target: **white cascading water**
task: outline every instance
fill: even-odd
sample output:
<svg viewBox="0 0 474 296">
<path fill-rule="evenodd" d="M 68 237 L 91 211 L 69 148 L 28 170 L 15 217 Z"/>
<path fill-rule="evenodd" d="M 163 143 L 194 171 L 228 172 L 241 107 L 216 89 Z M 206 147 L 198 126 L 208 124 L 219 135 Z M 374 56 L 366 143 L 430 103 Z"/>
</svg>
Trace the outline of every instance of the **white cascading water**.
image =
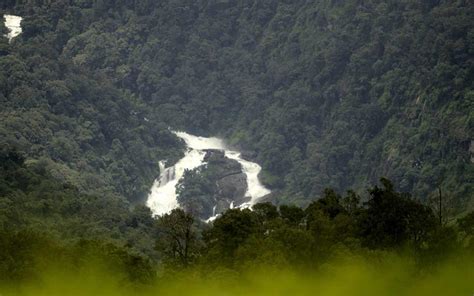
<svg viewBox="0 0 474 296">
<path fill-rule="evenodd" d="M 178 182 L 182 177 L 186 169 L 190 170 L 202 165 L 205 153 L 202 151 L 190 149 L 185 154 L 185 156 L 177 162 L 174 166 L 167 168 L 161 170 L 162 162 L 160 166 L 160 176 L 154 183 L 151 189 L 151 192 L 148 197 L 147 204 L 155 215 L 162 215 L 169 212 L 178 206 L 176 191 L 176 186 Z"/>
<path fill-rule="evenodd" d="M 229 150 L 221 139 L 213 137 L 208 138 L 195 136 L 184 132 L 173 132 L 180 138 L 184 140 L 188 148 L 184 157 L 177 162 L 173 167 L 165 168 L 164 162 L 160 162 L 160 175 L 153 185 L 147 201 L 147 205 L 152 211 L 154 215 L 162 215 L 179 206 L 177 201 L 176 186 L 178 182 L 183 176 L 185 169 L 190 170 L 204 164 L 205 149 L 217 149 L 225 151 L 225 156 L 238 162 L 242 165 L 242 170 L 246 175 L 248 188 L 247 189 L 246 196 L 250 197 L 250 201 L 239 207 L 249 207 L 256 203 L 258 199 L 270 193 L 270 191 L 261 184 L 257 176 L 262 169 L 258 164 L 242 159 L 239 152 L 235 151 Z M 216 216 L 214 206 L 213 215 L 208 221 L 212 221 Z"/>
<path fill-rule="evenodd" d="M 22 17 L 13 15 L 4 15 L 5 22 L 5 26 L 9 29 L 9 33 L 5 35 L 9 40 L 10 43 L 12 39 L 20 34 L 21 34 L 22 30 L 21 25 Z"/>
</svg>

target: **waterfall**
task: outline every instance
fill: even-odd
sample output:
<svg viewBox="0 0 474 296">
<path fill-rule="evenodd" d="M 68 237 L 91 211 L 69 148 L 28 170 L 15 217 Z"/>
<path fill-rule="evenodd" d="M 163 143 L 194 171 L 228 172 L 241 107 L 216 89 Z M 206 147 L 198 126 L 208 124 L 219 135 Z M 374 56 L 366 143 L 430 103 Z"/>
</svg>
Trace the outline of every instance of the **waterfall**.
<svg viewBox="0 0 474 296">
<path fill-rule="evenodd" d="M 258 178 L 258 174 L 261 172 L 261 168 L 258 164 L 242 159 L 239 152 L 233 151 L 226 151 L 225 155 L 229 158 L 238 161 L 242 165 L 242 169 L 246 176 L 248 188 L 247 189 L 246 196 L 251 197 L 251 199 L 246 205 L 247 207 L 252 205 L 256 203 L 257 199 L 270 193 L 270 191 L 261 184 Z"/>
<path fill-rule="evenodd" d="M 166 169 L 165 163 L 167 162 L 163 161 L 159 161 L 159 169 L 160 175 L 163 171 L 164 173 L 165 167 Z"/>
<path fill-rule="evenodd" d="M 176 186 L 178 182 L 182 177 L 186 169 L 191 170 L 201 165 L 205 154 L 203 151 L 188 149 L 183 158 L 178 161 L 174 166 L 166 168 L 160 169 L 160 176 L 154 183 L 151 189 L 151 192 L 148 197 L 147 204 L 155 215 L 162 215 L 169 212 L 178 206 L 176 190 Z"/>
<path fill-rule="evenodd" d="M 243 172 L 246 176 L 248 188 L 245 196 L 250 197 L 250 201 L 238 207 L 249 207 L 256 203 L 258 199 L 271 192 L 261 184 L 257 176 L 262 169 L 258 164 L 242 159 L 238 151 L 229 150 L 221 139 L 214 137 L 199 137 L 183 132 L 173 132 L 180 138 L 184 140 L 187 146 L 187 150 L 183 158 L 178 161 L 174 166 L 166 168 L 164 160 L 159 162 L 160 171 L 160 175 L 153 185 L 147 201 L 147 205 L 152 211 L 154 215 L 162 215 L 169 212 L 173 209 L 179 207 L 177 200 L 176 187 L 177 183 L 183 176 L 185 169 L 190 170 L 204 164 L 205 150 L 210 149 L 224 150 L 226 157 L 235 160 L 241 164 Z M 215 212 L 217 207 L 213 207 L 213 216 L 207 221 L 211 221 L 217 217 Z M 229 207 L 234 208 L 233 201 Z"/>
<path fill-rule="evenodd" d="M 175 179 L 175 167 L 173 166 L 174 167 L 165 168 L 160 176 L 159 181 L 159 186 L 165 185 L 171 181 Z"/>
<path fill-rule="evenodd" d="M 9 29 L 9 33 L 5 35 L 9 40 L 10 43 L 12 39 L 20 34 L 21 34 L 22 30 L 21 25 L 22 17 L 13 15 L 4 15 L 5 22 L 5 26 Z"/>
</svg>

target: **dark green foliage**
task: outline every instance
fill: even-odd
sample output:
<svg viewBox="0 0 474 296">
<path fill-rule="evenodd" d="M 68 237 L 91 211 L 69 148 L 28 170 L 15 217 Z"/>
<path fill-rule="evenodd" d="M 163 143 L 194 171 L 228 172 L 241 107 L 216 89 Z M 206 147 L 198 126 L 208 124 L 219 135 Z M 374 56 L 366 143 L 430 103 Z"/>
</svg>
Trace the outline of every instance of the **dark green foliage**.
<svg viewBox="0 0 474 296">
<path fill-rule="evenodd" d="M 203 218 L 212 216 L 212 209 L 216 202 L 214 197 L 215 189 L 215 182 L 211 171 L 202 166 L 196 169 L 185 171 L 183 178 L 179 182 L 177 186 L 178 201 L 186 210 L 194 215 L 194 216 Z"/>
<path fill-rule="evenodd" d="M 463 234 L 465 243 L 474 255 L 474 211 L 472 211 L 464 217 L 457 220 L 459 229 Z"/>
<path fill-rule="evenodd" d="M 133 201 L 143 198 L 156 174 L 156 162 L 162 159 L 177 160 L 180 146 L 165 128 L 183 129 L 200 134 L 224 136 L 239 147 L 256 152 L 255 158 L 264 168 L 261 177 L 271 187 L 280 189 L 287 201 L 304 205 L 328 187 L 342 191 L 354 187 L 359 193 L 383 174 L 416 198 L 426 198 L 439 186 L 454 196 L 454 205 L 460 212 L 472 205 L 474 168 L 471 159 L 474 93 L 472 88 L 473 64 L 473 5 L 468 1 L 447 1 L 427 4 L 423 1 L 378 2 L 369 0 L 336 2 L 274 1 L 268 3 L 247 0 L 224 2 L 169 1 L 121 2 L 61 1 L 9 4 L 4 7 L 24 16 L 24 33 L 0 52 L 0 85 L 2 105 L 2 141 L 18 146 L 30 158 L 48 157 L 69 177 L 74 179 L 81 190 L 111 189 Z M 103 183 L 88 182 L 100 175 Z"/>
<path fill-rule="evenodd" d="M 38 276 L 38 272 L 44 266 L 47 261 L 52 261 L 54 257 L 60 254 L 58 246 L 51 240 L 42 235 L 28 231 L 24 231 L 16 233 L 3 230 L 0 233 L 0 262 L 0 280 L 2 285 L 7 284 L 31 280 Z"/>
<path fill-rule="evenodd" d="M 131 210 L 125 200 L 118 195 L 104 194 L 100 196 L 83 194 L 74 186 L 68 183 L 61 183 L 51 177 L 42 163 L 33 163 L 26 165 L 22 156 L 14 150 L 2 150 L 0 152 L 1 165 L 0 171 L 0 230 L 18 231 L 25 230 L 44 232 L 56 238 L 71 242 L 82 238 L 109 241 L 119 245 L 125 246 L 134 252 L 151 257 L 157 258 L 157 254 L 153 249 L 153 240 L 155 220 L 151 217 L 151 212 L 147 207 L 138 206 Z"/>
<path fill-rule="evenodd" d="M 0 277 L 6 285 L 14 287 L 22 283 L 39 280 L 44 271 L 67 269 L 74 273 L 81 274 L 89 272 L 91 261 L 95 268 L 113 273 L 122 285 L 139 285 L 146 284 L 156 279 L 155 267 L 169 275 L 176 271 L 196 268 L 205 272 L 223 269 L 239 272 L 252 268 L 269 266 L 307 271 L 318 270 L 336 258 L 347 256 L 361 256 L 370 260 L 377 260 L 377 256 L 388 256 L 393 253 L 403 253 L 415 262 L 419 270 L 430 270 L 454 256 L 464 256 L 472 251 L 470 214 L 459 220 L 459 229 L 439 224 L 430 209 L 405 195 L 394 190 L 393 185 L 386 179 L 382 179 L 383 187 L 375 186 L 369 190 L 371 197 L 365 205 L 359 203 L 353 191 L 342 197 L 330 189 L 325 190 L 325 197 L 312 203 L 305 209 L 294 206 L 283 205 L 278 208 L 270 203 L 256 204 L 253 209 L 232 209 L 225 212 L 209 225 L 204 225 L 183 210 L 177 209 L 154 220 L 148 208 L 142 206 L 136 207 L 131 211 L 118 207 L 112 208 L 113 200 L 104 195 L 108 210 L 93 196 L 83 196 L 75 188 L 52 182 L 48 175 L 41 175 L 24 164 L 18 154 L 10 151 L 3 154 L 2 159 L 12 159 L 8 169 L 3 169 L 3 176 L 22 174 L 27 188 L 32 188 L 36 191 L 19 190 L 16 183 L 8 183 L 5 178 L 1 188 L 8 188 L 6 196 L 1 199 L 2 204 L 8 206 L 2 208 L 3 229 L 0 229 Z M 37 180 L 33 187 L 30 180 Z M 55 198 L 54 204 L 49 198 Z"/>
<path fill-rule="evenodd" d="M 281 205 L 278 211 L 275 206 L 267 203 L 254 205 L 253 211 L 236 209 L 229 210 L 215 220 L 210 228 L 204 234 L 205 247 L 203 251 L 204 256 L 199 264 L 215 266 L 220 265 L 236 269 L 267 264 L 280 266 L 292 266 L 296 268 L 315 268 L 341 253 L 371 254 L 376 251 L 408 253 L 423 268 L 435 265 L 451 256 L 458 251 L 466 249 L 460 245 L 462 237 L 456 237 L 458 231 L 451 227 L 439 225 L 430 209 L 402 193 L 396 191 L 389 180 L 382 178 L 382 187 L 375 186 L 369 190 L 371 198 L 364 205 L 358 202 L 359 198 L 351 191 L 343 198 L 329 188 L 325 190 L 325 197 L 313 202 L 305 210 L 295 206 Z M 459 222 L 463 230 L 468 223 L 470 215 Z"/>
<path fill-rule="evenodd" d="M 474 92 L 472 88 L 474 43 L 474 7 L 470 1 L 250 1 L 2 1 L 2 13 L 14 13 L 23 16 L 23 33 L 10 43 L 0 35 L 0 280 L 10 283 L 33 279 L 51 262 L 65 263 L 66 268 L 80 268 L 82 261 L 105 258 L 104 268 L 117 269 L 123 281 L 147 282 L 153 275 L 152 265 L 141 256 L 185 266 L 240 268 L 245 265 L 267 264 L 319 268 L 338 252 L 377 257 L 377 252 L 410 252 L 423 268 L 473 248 L 472 213 L 460 219 L 458 225 L 440 225 L 429 208 L 418 201 L 427 199 L 438 187 L 453 197 L 458 213 L 473 207 Z M 314 200 L 308 207 L 257 205 L 255 211 L 234 209 L 223 214 L 205 231 L 201 239 L 190 216 L 180 210 L 154 221 L 148 208 L 140 206 L 130 209 L 130 202 L 143 201 L 158 170 L 157 161 L 166 159 L 170 165 L 182 155 L 183 146 L 167 127 L 227 138 L 232 145 L 247 151 L 263 166 L 262 180 L 286 202 L 302 205 Z M 194 172 L 187 172 L 191 191 L 181 196 L 200 212 L 209 211 L 213 185 Z M 388 180 L 370 190 L 368 201 L 361 207 L 359 194 L 380 175 L 388 176 L 407 195 L 397 192 Z M 354 187 L 345 197 L 336 193 Z"/>
<path fill-rule="evenodd" d="M 251 235 L 257 231 L 257 223 L 256 218 L 250 210 L 231 209 L 227 211 L 213 223 L 213 227 L 206 232 L 204 234 L 205 241 L 211 251 L 211 256 L 220 261 L 231 264 L 234 263 L 234 259 L 235 253 L 240 245 L 244 243 Z"/>
<path fill-rule="evenodd" d="M 474 235 L 474 211 L 472 211 L 464 217 L 459 219 L 458 218 L 458 223 L 460 230 L 464 232 L 468 235 Z"/>
<path fill-rule="evenodd" d="M 370 247 L 385 248 L 399 247 L 408 242 L 421 246 L 428 238 L 428 236 L 436 227 L 437 222 L 435 216 L 429 208 L 414 201 L 408 195 L 399 193 L 394 190 L 393 185 L 389 180 L 382 178 L 383 188 L 375 187 L 370 190 L 370 198 L 367 204 L 367 210 L 361 217 L 361 230 L 365 245 Z"/>
<path fill-rule="evenodd" d="M 277 207 L 270 203 L 266 202 L 267 203 L 259 203 L 253 206 L 252 209 L 254 212 L 259 218 L 259 220 L 264 221 L 270 221 L 279 217 L 279 215 Z M 280 207 L 280 212 L 282 208 L 283 207 Z"/>
<path fill-rule="evenodd" d="M 334 190 L 330 189 L 325 189 L 324 196 L 320 199 L 314 202 L 309 205 L 307 211 L 310 212 L 319 210 L 321 211 L 330 218 L 333 219 L 340 214 L 345 213 L 345 209 L 341 204 L 341 196 L 337 194 Z"/>
<path fill-rule="evenodd" d="M 467 1 L 443 2 L 427 5 L 422 1 L 400 1 L 396 3 L 360 2 L 355 1 L 333 2 L 275 1 L 267 4 L 251 1 L 239 1 L 221 6 L 207 2 L 173 1 L 137 3 L 55 1 L 28 5 L 18 2 L 14 11 L 24 16 L 24 32 L 9 46 L 8 54 L 0 57 L 0 85 L 2 102 L 2 141 L 17 146 L 31 158 L 47 157 L 60 164 L 64 175 L 74 179 L 81 190 L 111 189 L 131 200 L 142 200 L 156 174 L 158 160 L 167 159 L 172 163 L 179 155 L 179 143 L 165 130 L 168 126 L 201 134 L 217 134 L 225 136 L 234 144 L 256 152 L 256 159 L 263 167 L 262 180 L 272 187 L 282 189 L 287 202 L 303 203 L 318 195 L 328 186 L 341 191 L 353 187 L 359 194 L 381 175 L 390 177 L 402 190 L 424 199 L 439 186 L 455 195 L 453 206 L 460 211 L 472 204 L 474 171 L 470 151 L 473 130 L 472 49 L 473 6 Z"/>
<path fill-rule="evenodd" d="M 282 219 L 287 223 L 291 225 L 298 225 L 302 222 L 305 215 L 304 210 L 299 207 L 292 205 L 293 206 L 286 205 L 282 205 L 279 207 L 279 211 Z"/>
<path fill-rule="evenodd" d="M 106 269 L 114 273 L 124 285 L 150 282 L 154 276 L 154 271 L 150 261 L 140 256 L 131 254 L 125 249 L 112 244 L 98 241 L 82 240 L 72 245 L 63 245 L 48 236 L 29 231 L 12 232 L 8 231 L 0 231 L 0 273 L 0 284 L 10 286 L 25 283 L 30 283 L 40 280 L 45 272 L 51 272 L 52 267 L 78 273 L 88 272 L 87 268 L 93 267 Z"/>
<path fill-rule="evenodd" d="M 18 10 L 24 17 L 22 23 L 23 33 L 9 44 L 9 54 L 0 56 L 0 93 L 1 109 L 0 144 L 16 148 L 29 159 L 42 160 L 54 177 L 71 183 L 84 193 L 93 194 L 107 193 L 124 196 L 131 202 L 143 201 L 157 173 L 159 160 L 167 158 L 171 164 L 180 155 L 179 142 L 155 116 L 148 112 L 146 107 L 133 93 L 115 88 L 113 80 L 102 73 L 89 71 L 80 65 L 79 61 L 68 58 L 61 53 L 71 37 L 77 34 L 89 24 L 86 10 L 82 11 L 77 7 L 58 1 L 50 7 L 33 6 L 22 12 L 21 4 Z M 33 15 L 24 15 L 29 10 Z"/>
<path fill-rule="evenodd" d="M 174 267 L 178 266 L 187 267 L 194 261 L 199 254 L 201 242 L 198 241 L 196 223 L 193 216 L 180 209 L 174 209 L 168 214 L 166 214 L 158 218 L 158 223 L 159 239 L 156 246 L 157 250 L 161 252 L 164 256 L 165 263 Z"/>
</svg>

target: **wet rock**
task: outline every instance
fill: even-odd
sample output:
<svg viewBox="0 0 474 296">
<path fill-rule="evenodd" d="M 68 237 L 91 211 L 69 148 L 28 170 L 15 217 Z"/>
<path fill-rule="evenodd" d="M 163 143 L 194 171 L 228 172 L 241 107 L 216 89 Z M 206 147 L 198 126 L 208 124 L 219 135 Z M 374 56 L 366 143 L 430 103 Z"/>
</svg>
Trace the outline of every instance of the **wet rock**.
<svg viewBox="0 0 474 296">
<path fill-rule="evenodd" d="M 232 205 L 236 207 L 250 200 L 250 197 L 245 196 L 248 187 L 246 174 L 242 170 L 242 166 L 238 161 L 225 157 L 225 153 L 223 150 L 211 149 L 207 149 L 204 158 L 206 164 L 196 169 L 199 173 L 193 177 L 190 175 L 184 179 L 184 191 L 180 197 L 185 199 L 180 201 L 181 206 L 202 219 L 208 219 L 213 213 L 217 214 L 229 209 Z M 200 186 L 203 184 L 212 184 L 212 189 L 208 190 L 206 186 Z M 198 178 L 198 184 L 190 178 Z"/>
<path fill-rule="evenodd" d="M 225 152 L 221 150 L 207 149 L 204 157 L 204 161 L 208 163 L 208 167 L 213 170 L 213 174 L 215 175 L 216 179 L 220 179 L 228 175 L 236 174 L 242 172 L 242 168 L 240 164 L 236 161 L 225 157 Z"/>
<path fill-rule="evenodd" d="M 206 153 L 204 157 L 204 161 L 206 162 L 213 161 L 218 161 L 224 158 L 225 158 L 225 153 L 223 150 L 215 149 L 207 149 L 203 151 L 207 152 Z"/>
<path fill-rule="evenodd" d="M 214 198 L 217 205 L 216 212 L 219 213 L 230 208 L 231 204 L 237 206 L 249 200 L 251 198 L 246 198 L 245 194 L 247 190 L 247 183 L 246 176 L 242 171 L 241 165 L 236 161 L 225 157 L 224 151 L 218 150 L 207 150 L 204 159 L 208 164 L 208 170 L 212 170 L 212 174 L 216 185 L 216 189 Z"/>
<path fill-rule="evenodd" d="M 248 200 L 249 198 L 245 199 L 245 194 L 247 190 L 247 184 L 246 175 L 241 172 L 234 174 L 228 175 L 221 178 L 216 181 L 217 187 L 216 200 L 228 200 L 229 204 L 233 201 L 235 206 L 237 206 Z"/>
<path fill-rule="evenodd" d="M 241 157 L 246 160 L 250 161 L 254 161 L 256 159 L 257 153 L 254 151 L 247 150 L 243 150 L 242 152 L 241 150 Z"/>
</svg>

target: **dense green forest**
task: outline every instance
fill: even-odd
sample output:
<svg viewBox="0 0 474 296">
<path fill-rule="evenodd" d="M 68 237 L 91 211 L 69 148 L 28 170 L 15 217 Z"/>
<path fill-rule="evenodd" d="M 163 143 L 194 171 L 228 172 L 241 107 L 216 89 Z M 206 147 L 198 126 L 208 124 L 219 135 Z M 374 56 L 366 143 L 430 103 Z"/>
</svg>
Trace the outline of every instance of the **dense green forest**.
<svg viewBox="0 0 474 296">
<path fill-rule="evenodd" d="M 112 190 L 132 201 L 143 199 L 156 173 L 158 159 L 177 159 L 179 143 L 167 130 L 168 126 L 199 134 L 224 136 L 232 144 L 255 153 L 256 160 L 263 165 L 262 179 L 280 194 L 280 200 L 305 205 L 328 187 L 343 191 L 353 187 L 360 193 L 382 176 L 392 179 L 399 188 L 427 201 L 439 186 L 453 197 L 453 206 L 460 210 L 473 207 L 473 72 L 473 5 L 468 1 L 320 1 L 316 2 L 296 1 L 102 1 L 5 1 L 2 9 L 24 16 L 23 33 L 9 45 L 4 38 L 1 45 L 2 141 L 18 147 L 33 159 L 47 158 L 51 170 L 88 192 Z"/>
<path fill-rule="evenodd" d="M 474 5 L 468 0 L 444 1 L 304 0 L 162 0 L 5 0 L 0 3 L 0 14 L 22 15 L 22 34 L 8 42 L 5 25 L 0 21 L 0 295 L 94 295 L 107 290 L 111 295 L 196 293 L 206 295 L 279 294 L 355 294 L 472 295 L 474 244 Z M 253 210 L 229 210 L 209 225 L 179 209 L 156 219 L 143 203 L 158 172 L 158 161 L 167 160 L 170 165 L 183 156 L 184 144 L 168 128 L 209 136 L 220 136 L 264 167 L 260 178 L 273 192 L 272 203 L 257 204 Z M 195 172 L 188 172 L 188 178 L 204 191 L 213 186 Z M 182 200 L 200 199 L 201 196 L 180 196 Z"/>
<path fill-rule="evenodd" d="M 2 152 L 0 193 L 2 197 L 0 240 L 0 289 L 3 295 L 134 295 L 162 294 L 221 295 L 224 288 L 229 295 L 254 294 L 285 295 L 285 291 L 293 291 L 301 295 L 313 295 L 315 291 L 330 295 L 343 295 L 347 289 L 365 295 L 444 295 L 462 295 L 472 292 L 474 245 L 474 211 L 449 226 L 428 207 L 419 203 L 407 194 L 397 192 L 389 180 L 381 179 L 382 186 L 375 186 L 369 189 L 369 201 L 360 203 L 360 197 L 353 190 L 342 196 L 330 189 L 325 190 L 322 198 L 312 202 L 306 208 L 284 205 L 277 207 L 269 203 L 256 204 L 252 210 L 230 209 L 209 225 L 178 208 L 154 220 L 148 209 L 141 206 L 129 213 L 123 204 L 105 196 L 97 197 L 82 194 L 69 184 L 57 184 L 41 165 L 26 165 L 21 155 L 11 152 Z M 281 277 L 282 282 L 273 282 L 272 277 Z M 377 282 L 368 285 L 367 280 Z"/>
</svg>

